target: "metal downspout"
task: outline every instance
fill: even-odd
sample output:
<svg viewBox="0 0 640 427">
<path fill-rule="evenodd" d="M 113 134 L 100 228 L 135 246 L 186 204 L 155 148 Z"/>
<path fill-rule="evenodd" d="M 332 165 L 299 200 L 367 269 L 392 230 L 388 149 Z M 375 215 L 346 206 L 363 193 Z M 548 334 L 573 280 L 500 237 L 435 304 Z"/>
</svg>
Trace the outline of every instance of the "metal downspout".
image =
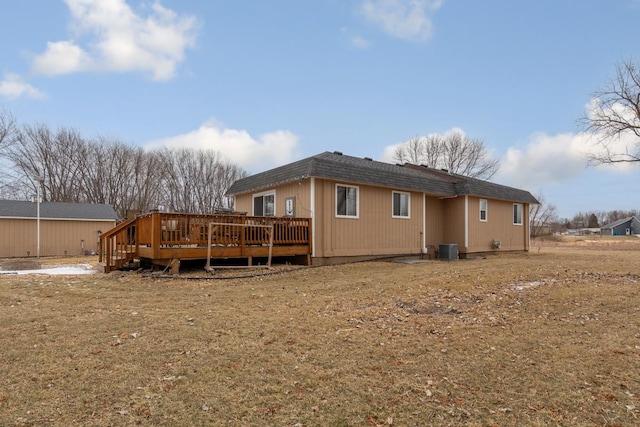
<svg viewBox="0 0 640 427">
<path fill-rule="evenodd" d="M 464 240 L 465 252 L 467 252 L 469 244 L 469 202 L 468 195 L 465 195 L 465 208 L 464 213 L 465 217 L 464 222 Z"/>
<path fill-rule="evenodd" d="M 310 197 L 311 199 L 310 204 L 312 228 L 312 251 L 311 258 L 315 257 L 316 251 L 316 231 L 315 208 L 315 178 L 311 176 L 310 181 Z"/>
<path fill-rule="evenodd" d="M 428 252 L 427 249 L 426 223 L 426 194 L 422 192 L 422 247 L 421 251 L 423 254 Z"/>
</svg>

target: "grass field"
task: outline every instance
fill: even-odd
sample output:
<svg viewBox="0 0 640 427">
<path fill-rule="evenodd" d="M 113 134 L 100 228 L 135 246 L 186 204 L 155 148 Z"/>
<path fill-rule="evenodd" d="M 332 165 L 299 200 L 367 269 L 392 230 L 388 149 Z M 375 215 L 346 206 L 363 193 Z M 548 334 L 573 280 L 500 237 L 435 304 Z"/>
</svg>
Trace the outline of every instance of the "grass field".
<svg viewBox="0 0 640 427">
<path fill-rule="evenodd" d="M 535 242 L 529 254 L 503 254 L 480 259 L 406 264 L 383 261 L 314 268 L 277 269 L 267 276 L 261 269 L 255 277 L 228 277 L 249 274 L 247 270 L 215 274 L 216 280 L 201 279 L 199 270 L 177 279 L 149 278 L 134 272 L 80 276 L 0 275 L 0 426 L 165 426 L 233 425 L 264 426 L 640 426 L 640 240 L 620 238 Z"/>
</svg>

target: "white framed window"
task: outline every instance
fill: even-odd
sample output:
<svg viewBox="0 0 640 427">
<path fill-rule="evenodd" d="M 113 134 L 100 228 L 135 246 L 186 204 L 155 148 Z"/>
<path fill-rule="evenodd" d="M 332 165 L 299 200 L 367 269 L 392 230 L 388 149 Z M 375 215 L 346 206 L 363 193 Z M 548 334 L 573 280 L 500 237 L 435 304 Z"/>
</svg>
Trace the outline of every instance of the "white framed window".
<svg viewBox="0 0 640 427">
<path fill-rule="evenodd" d="M 513 224 L 516 225 L 522 225 L 523 223 L 523 205 L 521 204 L 515 203 L 517 204 L 513 204 Z"/>
<path fill-rule="evenodd" d="M 403 218 L 407 219 L 410 218 L 410 193 L 393 191 L 392 194 L 392 218 Z"/>
<path fill-rule="evenodd" d="M 269 192 L 261 193 L 253 195 L 253 216 L 275 216 L 275 191 L 271 191 Z"/>
<path fill-rule="evenodd" d="M 359 188 L 355 186 L 336 184 L 336 217 L 357 218 L 359 217 Z"/>
<path fill-rule="evenodd" d="M 488 204 L 487 199 L 480 199 L 479 202 L 479 219 L 482 223 L 487 221 L 487 208 Z"/>
</svg>

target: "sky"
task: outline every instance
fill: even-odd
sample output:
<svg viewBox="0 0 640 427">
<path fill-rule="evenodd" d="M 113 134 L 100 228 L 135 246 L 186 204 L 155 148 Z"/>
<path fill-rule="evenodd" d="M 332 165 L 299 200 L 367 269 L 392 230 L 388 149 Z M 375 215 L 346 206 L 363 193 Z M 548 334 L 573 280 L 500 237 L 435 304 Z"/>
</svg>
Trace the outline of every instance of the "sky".
<svg viewBox="0 0 640 427">
<path fill-rule="evenodd" d="M 22 124 L 44 123 L 53 128 L 76 128 L 84 137 L 110 136 L 139 147 L 191 147 L 217 150 L 252 174 L 327 151 L 391 162 L 394 147 L 412 137 L 458 131 L 483 141 L 492 156 L 501 160 L 501 170 L 491 181 L 528 190 L 555 207 L 560 218 L 571 218 L 579 212 L 640 209 L 639 166 L 588 166 L 585 157 L 593 144 L 578 123 L 593 103 L 593 94 L 615 76 L 616 65 L 624 60 L 640 61 L 640 0 L 268 0 L 44 0 L 3 0 L 0 5 L 0 111 L 8 111 Z"/>
</svg>

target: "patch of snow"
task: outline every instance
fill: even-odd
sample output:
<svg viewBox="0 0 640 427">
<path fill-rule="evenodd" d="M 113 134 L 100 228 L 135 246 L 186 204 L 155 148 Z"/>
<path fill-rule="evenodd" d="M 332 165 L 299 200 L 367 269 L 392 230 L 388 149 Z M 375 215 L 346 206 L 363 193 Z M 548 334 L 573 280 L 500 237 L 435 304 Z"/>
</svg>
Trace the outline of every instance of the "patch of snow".
<svg viewBox="0 0 640 427">
<path fill-rule="evenodd" d="M 12 274 L 23 275 L 27 274 L 48 275 L 83 275 L 94 274 L 98 271 L 94 269 L 92 265 L 88 264 L 78 264 L 80 265 L 66 266 L 61 266 L 42 269 L 28 270 L 0 271 L 0 274 Z"/>
<path fill-rule="evenodd" d="M 539 281 L 535 281 L 531 282 L 513 286 L 513 289 L 517 291 L 523 291 L 523 290 L 532 288 L 540 286 L 544 284 L 543 282 Z"/>
</svg>

